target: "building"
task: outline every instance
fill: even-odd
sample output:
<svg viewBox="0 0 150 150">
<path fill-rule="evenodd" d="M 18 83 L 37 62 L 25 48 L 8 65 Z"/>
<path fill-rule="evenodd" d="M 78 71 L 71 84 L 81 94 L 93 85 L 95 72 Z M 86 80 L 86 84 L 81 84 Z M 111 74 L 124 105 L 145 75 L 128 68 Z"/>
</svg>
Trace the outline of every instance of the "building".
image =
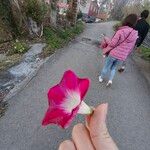
<svg viewBox="0 0 150 150">
<path fill-rule="evenodd" d="M 109 15 L 113 7 L 113 1 L 111 0 L 109 0 L 103 4 L 101 0 L 92 0 L 90 3 L 88 14 L 90 16 L 95 16 L 95 17 L 103 20 L 107 20 L 109 17 Z"/>
<path fill-rule="evenodd" d="M 91 1 L 90 4 L 88 14 L 89 16 L 93 16 L 97 17 L 97 16 L 99 13 L 99 6 L 96 0 L 95 1 Z"/>
</svg>

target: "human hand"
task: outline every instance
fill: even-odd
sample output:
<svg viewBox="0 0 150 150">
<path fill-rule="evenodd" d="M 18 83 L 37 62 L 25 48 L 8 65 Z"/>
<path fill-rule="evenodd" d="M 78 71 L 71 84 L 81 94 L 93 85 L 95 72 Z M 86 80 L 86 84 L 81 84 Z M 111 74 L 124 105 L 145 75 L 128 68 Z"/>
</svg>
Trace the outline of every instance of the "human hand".
<svg viewBox="0 0 150 150">
<path fill-rule="evenodd" d="M 107 114 L 108 104 L 101 104 L 95 109 L 93 114 L 92 115 L 87 117 L 86 122 L 87 120 L 87 124 L 86 126 L 82 124 L 78 124 L 73 128 L 72 135 L 72 140 L 68 140 L 61 143 L 59 147 L 59 150 L 118 150 L 118 149 L 115 143 L 109 134 L 107 129 L 106 122 L 106 118 Z"/>
</svg>

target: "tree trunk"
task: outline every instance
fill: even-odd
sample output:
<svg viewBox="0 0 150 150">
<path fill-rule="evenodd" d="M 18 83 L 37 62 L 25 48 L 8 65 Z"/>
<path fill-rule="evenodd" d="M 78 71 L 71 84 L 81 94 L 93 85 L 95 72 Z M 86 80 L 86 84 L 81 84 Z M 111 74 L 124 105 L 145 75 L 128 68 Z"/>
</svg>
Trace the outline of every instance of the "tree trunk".
<svg viewBox="0 0 150 150">
<path fill-rule="evenodd" d="M 78 4 L 78 0 L 72 0 L 70 3 L 71 6 L 70 7 L 67 14 L 68 21 L 69 21 L 71 26 L 74 26 L 76 23 L 77 18 Z"/>
</svg>

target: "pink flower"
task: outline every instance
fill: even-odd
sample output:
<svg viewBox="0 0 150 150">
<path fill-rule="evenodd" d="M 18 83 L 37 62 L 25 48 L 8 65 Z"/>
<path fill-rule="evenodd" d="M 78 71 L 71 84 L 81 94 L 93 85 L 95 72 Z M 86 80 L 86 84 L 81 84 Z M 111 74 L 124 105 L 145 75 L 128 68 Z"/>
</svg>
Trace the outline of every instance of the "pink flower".
<svg viewBox="0 0 150 150">
<path fill-rule="evenodd" d="M 62 127 L 63 128 L 67 128 L 70 124 L 76 115 L 77 113 L 84 114 L 91 114 L 93 110 L 87 105 L 82 101 L 84 97 L 88 90 L 89 86 L 89 79 L 81 79 L 76 76 L 75 73 L 69 70 L 65 72 L 63 77 L 60 83 L 50 89 L 48 93 L 48 97 L 49 107 L 42 122 L 42 125 L 55 124 L 56 124 Z"/>
</svg>

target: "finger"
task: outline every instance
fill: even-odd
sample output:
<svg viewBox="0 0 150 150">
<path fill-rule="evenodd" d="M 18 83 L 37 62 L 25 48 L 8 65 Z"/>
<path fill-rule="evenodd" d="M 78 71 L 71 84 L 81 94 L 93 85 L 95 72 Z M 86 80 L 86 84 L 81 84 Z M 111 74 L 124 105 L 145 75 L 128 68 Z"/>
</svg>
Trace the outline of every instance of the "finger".
<svg viewBox="0 0 150 150">
<path fill-rule="evenodd" d="M 107 129 L 106 123 L 106 119 L 108 107 L 108 104 L 103 104 L 99 106 L 95 109 L 95 110 L 92 116 L 88 117 L 88 128 L 90 133 L 91 139 L 95 148 L 101 150 L 105 149 L 106 150 L 117 150 L 117 147 L 113 141 Z"/>
<path fill-rule="evenodd" d="M 91 141 L 89 133 L 85 126 L 82 124 L 77 124 L 73 129 L 72 133 L 72 137 L 74 142 L 77 149 L 78 150 L 94 150 L 94 148 Z"/>
<path fill-rule="evenodd" d="M 69 140 L 65 140 L 67 141 L 62 142 L 59 147 L 59 150 L 76 150 L 75 146 L 73 142 Z"/>
</svg>

